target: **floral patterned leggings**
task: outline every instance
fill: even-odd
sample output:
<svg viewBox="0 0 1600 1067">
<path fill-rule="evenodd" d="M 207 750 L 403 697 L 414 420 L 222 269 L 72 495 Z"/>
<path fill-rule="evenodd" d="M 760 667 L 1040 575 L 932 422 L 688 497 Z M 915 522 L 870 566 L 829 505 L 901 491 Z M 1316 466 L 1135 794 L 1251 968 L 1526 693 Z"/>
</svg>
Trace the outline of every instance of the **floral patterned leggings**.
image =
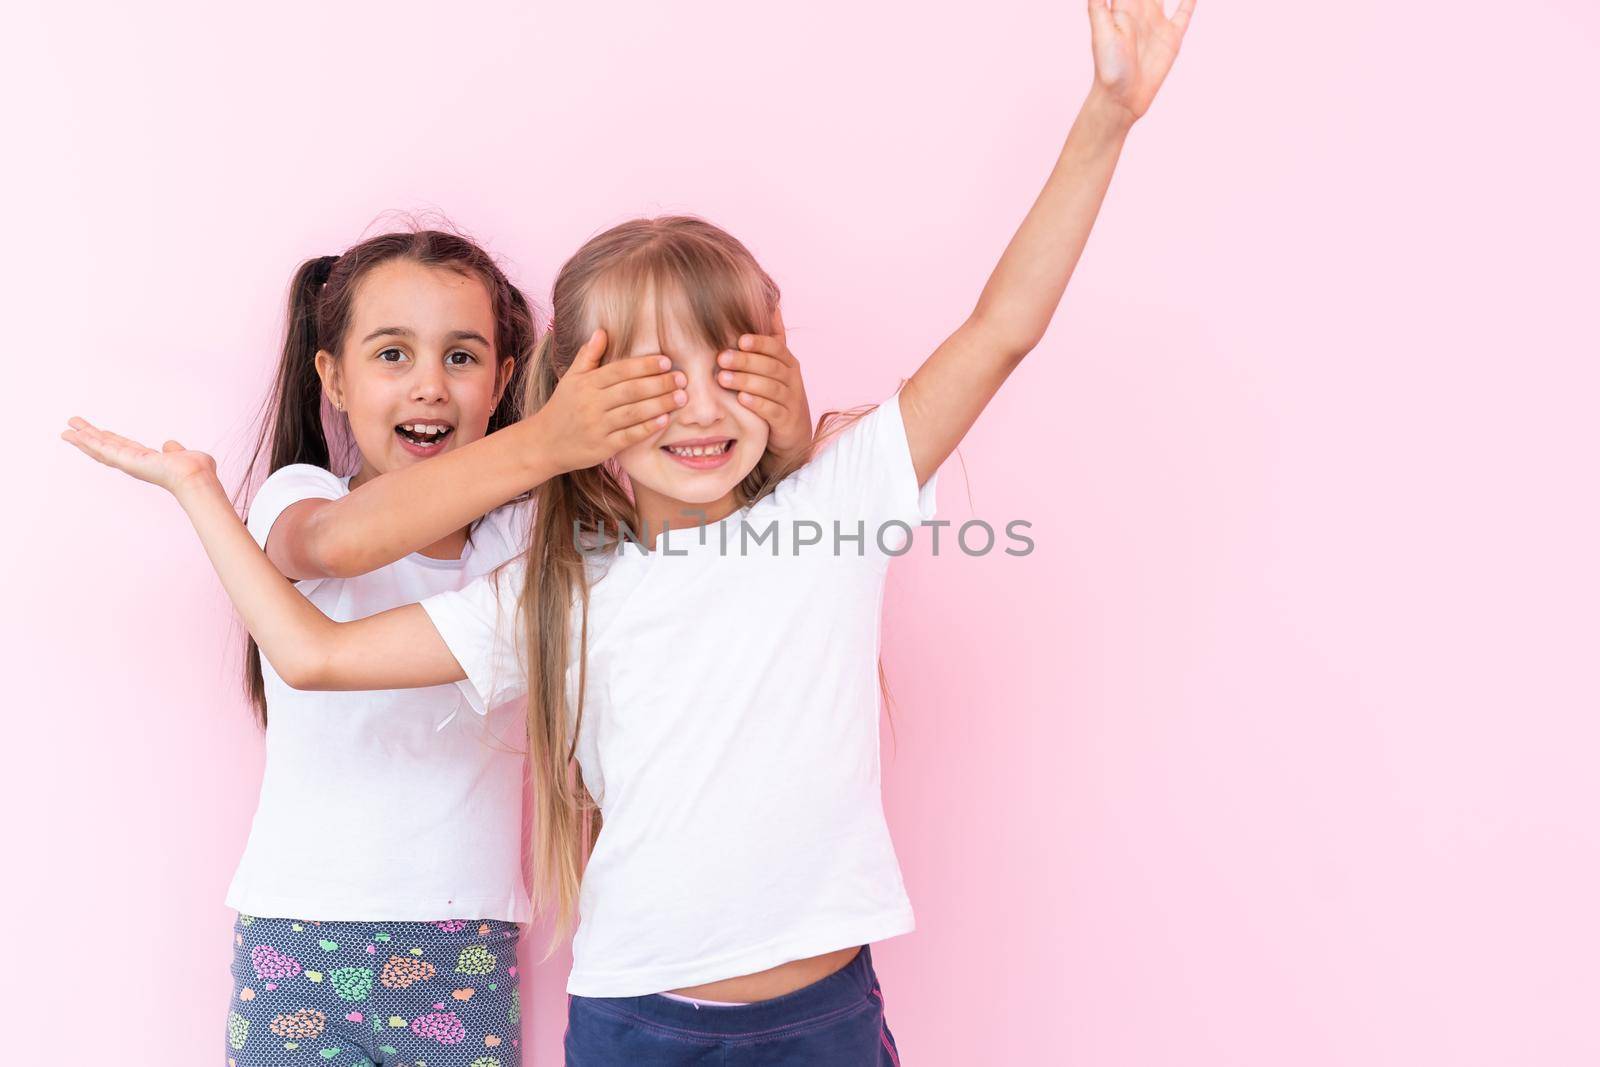
<svg viewBox="0 0 1600 1067">
<path fill-rule="evenodd" d="M 521 1067 L 520 1005 L 517 957 L 519 926 L 504 921 L 448 920 L 433 922 L 320 922 L 239 915 L 235 925 L 232 970 L 234 989 L 226 1026 L 226 1065 L 241 1067 Z"/>
</svg>

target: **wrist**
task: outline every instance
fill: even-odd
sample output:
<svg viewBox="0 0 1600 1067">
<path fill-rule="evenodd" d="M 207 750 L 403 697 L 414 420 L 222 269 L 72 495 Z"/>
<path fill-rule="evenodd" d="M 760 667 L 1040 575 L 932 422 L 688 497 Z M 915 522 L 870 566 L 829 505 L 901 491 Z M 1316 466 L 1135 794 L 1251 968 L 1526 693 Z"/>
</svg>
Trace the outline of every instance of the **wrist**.
<svg viewBox="0 0 1600 1067">
<path fill-rule="evenodd" d="M 541 408 L 513 427 L 519 432 L 516 455 L 520 473 L 519 478 L 525 489 L 531 489 L 551 478 L 567 472 L 570 468 L 560 460 L 554 434 L 551 429 L 547 408 Z"/>
<path fill-rule="evenodd" d="M 1115 98 L 1103 84 L 1096 80 L 1091 86 L 1080 113 L 1098 132 L 1110 137 L 1125 137 L 1138 117 L 1125 105 Z"/>
<path fill-rule="evenodd" d="M 169 490 L 180 505 L 187 511 L 192 511 L 195 505 L 226 497 L 217 474 L 212 470 L 188 474 L 170 486 Z"/>
</svg>

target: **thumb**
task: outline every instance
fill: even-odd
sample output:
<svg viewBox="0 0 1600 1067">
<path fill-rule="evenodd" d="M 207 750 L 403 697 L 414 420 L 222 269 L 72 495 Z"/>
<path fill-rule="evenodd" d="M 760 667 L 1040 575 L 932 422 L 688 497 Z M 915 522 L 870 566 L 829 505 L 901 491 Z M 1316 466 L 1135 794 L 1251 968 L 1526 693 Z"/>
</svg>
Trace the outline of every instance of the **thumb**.
<svg viewBox="0 0 1600 1067">
<path fill-rule="evenodd" d="M 173 440 L 167 440 L 162 447 L 162 452 L 167 453 L 180 452 L 185 451 L 184 446 Z"/>
<path fill-rule="evenodd" d="M 597 329 L 578 351 L 569 370 L 586 371 L 594 370 L 599 366 L 607 347 L 608 339 L 604 329 Z"/>
<path fill-rule="evenodd" d="M 780 339 L 786 342 L 786 332 L 780 306 L 774 308 L 772 319 L 772 333 Z"/>
</svg>

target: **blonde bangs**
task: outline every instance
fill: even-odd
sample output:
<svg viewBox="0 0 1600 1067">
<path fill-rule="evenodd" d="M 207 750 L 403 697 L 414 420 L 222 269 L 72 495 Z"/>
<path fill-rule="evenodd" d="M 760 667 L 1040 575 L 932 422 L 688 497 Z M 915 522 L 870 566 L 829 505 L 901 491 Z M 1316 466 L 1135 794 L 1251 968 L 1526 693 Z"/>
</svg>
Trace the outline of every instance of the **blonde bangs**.
<svg viewBox="0 0 1600 1067">
<path fill-rule="evenodd" d="M 583 336 L 588 337 L 597 327 L 607 330 L 609 360 L 631 352 L 638 332 L 640 310 L 653 301 L 657 342 L 667 337 L 671 326 L 683 337 L 715 350 L 737 347 L 740 335 L 771 333 L 778 299 L 778 289 L 747 254 L 737 255 L 723 245 L 680 231 L 642 243 L 612 261 L 593 278 L 584 302 Z"/>
</svg>

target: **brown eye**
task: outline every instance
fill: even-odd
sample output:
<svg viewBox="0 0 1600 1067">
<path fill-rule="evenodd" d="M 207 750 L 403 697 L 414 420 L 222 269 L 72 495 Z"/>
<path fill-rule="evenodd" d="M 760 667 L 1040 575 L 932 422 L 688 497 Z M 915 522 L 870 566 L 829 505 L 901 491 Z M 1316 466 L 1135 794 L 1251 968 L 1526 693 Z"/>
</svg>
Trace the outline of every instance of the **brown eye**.
<svg viewBox="0 0 1600 1067">
<path fill-rule="evenodd" d="M 398 348 L 390 347 L 382 350 L 376 354 L 376 358 L 380 361 L 390 363 L 398 363 L 408 358 L 405 352 Z"/>
<path fill-rule="evenodd" d="M 446 365 L 458 367 L 466 366 L 471 364 L 477 362 L 477 357 L 470 352 L 463 350 L 458 350 L 449 354 L 446 358 Z M 460 357 L 459 361 L 456 357 Z"/>
</svg>

